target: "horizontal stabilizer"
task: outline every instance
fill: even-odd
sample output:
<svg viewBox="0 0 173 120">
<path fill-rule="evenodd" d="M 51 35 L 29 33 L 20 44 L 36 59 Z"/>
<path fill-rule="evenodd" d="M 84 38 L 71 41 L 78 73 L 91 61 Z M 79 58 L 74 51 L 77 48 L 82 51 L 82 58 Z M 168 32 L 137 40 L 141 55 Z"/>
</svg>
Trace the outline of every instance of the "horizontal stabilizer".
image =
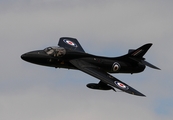
<svg viewBox="0 0 173 120">
<path fill-rule="evenodd" d="M 147 66 L 152 68 L 155 69 L 161 70 L 161 69 L 157 67 L 146 61 L 142 60 L 142 63 Z"/>
<path fill-rule="evenodd" d="M 134 60 L 135 61 L 143 64 L 151 68 L 161 70 L 161 69 L 155 66 L 148 62 L 144 60 L 146 58 L 140 59 L 131 57 L 130 59 Z"/>
</svg>

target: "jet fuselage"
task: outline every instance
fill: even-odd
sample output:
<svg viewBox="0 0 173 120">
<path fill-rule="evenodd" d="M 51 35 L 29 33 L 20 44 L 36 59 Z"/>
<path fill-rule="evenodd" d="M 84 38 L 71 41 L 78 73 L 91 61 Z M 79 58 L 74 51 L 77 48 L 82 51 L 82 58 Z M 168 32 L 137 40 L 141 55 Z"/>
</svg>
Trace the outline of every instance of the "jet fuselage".
<svg viewBox="0 0 173 120">
<path fill-rule="evenodd" d="M 146 96 L 130 86 L 111 75 L 108 73 L 132 73 L 130 74 L 142 72 L 145 68 L 147 66 L 156 69 L 160 70 L 159 68 L 146 61 L 143 57 L 152 45 L 152 43 L 149 43 L 142 46 L 136 49 L 130 49 L 127 54 L 124 55 L 119 57 L 106 57 L 98 56 L 86 53 L 80 44 L 77 39 L 68 37 L 61 37 L 58 43 L 58 46 L 54 47 L 49 47 L 43 50 L 39 50 L 26 53 L 21 56 L 22 59 L 28 62 L 40 65 L 53 67 L 57 68 L 61 68 L 74 69 L 79 70 L 100 80 L 99 83 L 90 83 L 86 85 L 87 87 L 91 89 L 104 90 L 111 90 L 116 91 L 115 88 L 116 88 L 127 93 L 140 96 Z"/>
<path fill-rule="evenodd" d="M 76 69 L 76 67 L 69 62 L 70 60 L 75 59 L 79 59 L 79 58 L 88 62 L 89 63 L 93 64 L 106 71 L 106 72 L 113 73 L 137 73 L 141 72 L 145 69 L 145 65 L 141 64 L 139 63 L 141 62 L 137 62 L 132 59 L 129 58 L 125 59 L 121 59 L 121 57 L 116 57 L 114 58 L 97 56 L 86 53 L 84 53 L 67 49 L 60 47 L 49 47 L 43 50 L 39 50 L 26 53 L 21 56 L 22 59 L 28 62 L 40 65 L 53 67 L 58 68 Z"/>
</svg>

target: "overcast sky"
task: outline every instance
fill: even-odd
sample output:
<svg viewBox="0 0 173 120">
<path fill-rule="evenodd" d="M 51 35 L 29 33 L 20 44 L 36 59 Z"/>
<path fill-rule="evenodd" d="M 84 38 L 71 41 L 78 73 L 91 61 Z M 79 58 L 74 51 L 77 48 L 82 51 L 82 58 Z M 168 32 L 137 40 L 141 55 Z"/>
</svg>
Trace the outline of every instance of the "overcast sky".
<svg viewBox="0 0 173 120">
<path fill-rule="evenodd" d="M 172 72 L 173 68 L 173 58 L 172 54 L 173 48 L 173 2 L 170 0 L 147 0 L 143 1 L 129 0 L 125 1 L 119 0 L 116 1 L 112 0 L 71 0 L 69 1 L 63 0 L 0 0 L 0 39 L 1 43 L 0 52 L 1 57 L 0 62 L 0 120 L 90 120 L 113 120 L 111 119 L 122 120 L 172 120 L 173 116 L 173 76 Z M 86 52 L 98 55 L 109 56 L 119 56 L 127 53 L 129 49 L 135 49 L 146 43 L 154 43 L 145 56 L 148 61 L 162 69 L 160 70 L 155 70 L 147 67 L 144 72 L 137 74 L 112 74 L 117 78 L 125 82 L 134 88 L 146 95 L 148 97 L 140 97 L 131 95 L 121 92 L 91 90 L 86 87 L 86 84 L 99 82 L 97 79 L 79 71 L 62 69 L 58 69 L 31 64 L 21 60 L 20 55 L 26 52 L 41 49 L 50 46 L 56 46 L 60 37 L 73 37 L 78 39 Z"/>
</svg>

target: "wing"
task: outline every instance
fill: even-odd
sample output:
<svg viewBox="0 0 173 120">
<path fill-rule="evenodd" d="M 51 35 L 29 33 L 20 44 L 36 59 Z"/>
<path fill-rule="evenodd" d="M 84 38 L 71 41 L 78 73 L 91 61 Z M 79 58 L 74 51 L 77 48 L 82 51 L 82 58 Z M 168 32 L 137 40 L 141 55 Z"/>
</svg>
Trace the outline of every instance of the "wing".
<svg viewBox="0 0 173 120">
<path fill-rule="evenodd" d="M 80 44 L 77 39 L 73 38 L 65 37 L 61 37 L 63 38 L 60 38 L 58 45 L 61 47 L 67 48 L 73 50 L 81 52 L 85 52 Z"/>
<path fill-rule="evenodd" d="M 73 59 L 75 60 L 70 60 L 70 63 L 74 65 L 75 67 L 84 72 L 90 75 L 99 79 L 104 83 L 110 85 L 114 87 L 130 94 L 141 96 L 146 96 L 144 95 L 131 87 L 125 83 L 122 82 L 116 78 L 112 76 L 103 70 L 98 67 L 87 62 L 83 60 L 79 59 Z"/>
</svg>

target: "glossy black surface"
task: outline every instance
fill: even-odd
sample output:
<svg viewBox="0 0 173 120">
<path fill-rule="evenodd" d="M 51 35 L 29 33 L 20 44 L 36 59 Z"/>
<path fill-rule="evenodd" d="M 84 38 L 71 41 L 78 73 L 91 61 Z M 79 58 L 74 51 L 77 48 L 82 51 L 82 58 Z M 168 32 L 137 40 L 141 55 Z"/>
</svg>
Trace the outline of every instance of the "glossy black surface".
<svg viewBox="0 0 173 120">
<path fill-rule="evenodd" d="M 159 69 L 159 68 L 147 62 L 143 57 L 148 50 L 152 45 L 151 43 L 146 44 L 135 50 L 136 49 L 130 49 L 128 53 L 128 54 L 118 57 L 106 57 L 98 56 L 86 53 L 85 52 L 82 47 L 79 43 L 76 38 L 62 37 L 64 38 L 60 38 L 58 45 L 61 47 L 57 47 L 59 46 L 45 48 L 44 50 L 39 50 L 26 53 L 21 56 L 22 59 L 28 62 L 40 65 L 48 66 L 58 68 L 78 69 L 90 75 L 99 79 L 101 81 L 97 84 L 93 83 L 91 83 L 86 86 L 92 89 L 107 90 L 112 90 L 117 91 L 113 88 L 116 88 L 128 93 L 140 96 L 146 96 L 136 90 L 125 83 L 110 75 L 109 73 L 131 73 L 129 74 L 138 73 L 144 71 L 146 65 L 150 67 L 155 69 Z"/>
</svg>

